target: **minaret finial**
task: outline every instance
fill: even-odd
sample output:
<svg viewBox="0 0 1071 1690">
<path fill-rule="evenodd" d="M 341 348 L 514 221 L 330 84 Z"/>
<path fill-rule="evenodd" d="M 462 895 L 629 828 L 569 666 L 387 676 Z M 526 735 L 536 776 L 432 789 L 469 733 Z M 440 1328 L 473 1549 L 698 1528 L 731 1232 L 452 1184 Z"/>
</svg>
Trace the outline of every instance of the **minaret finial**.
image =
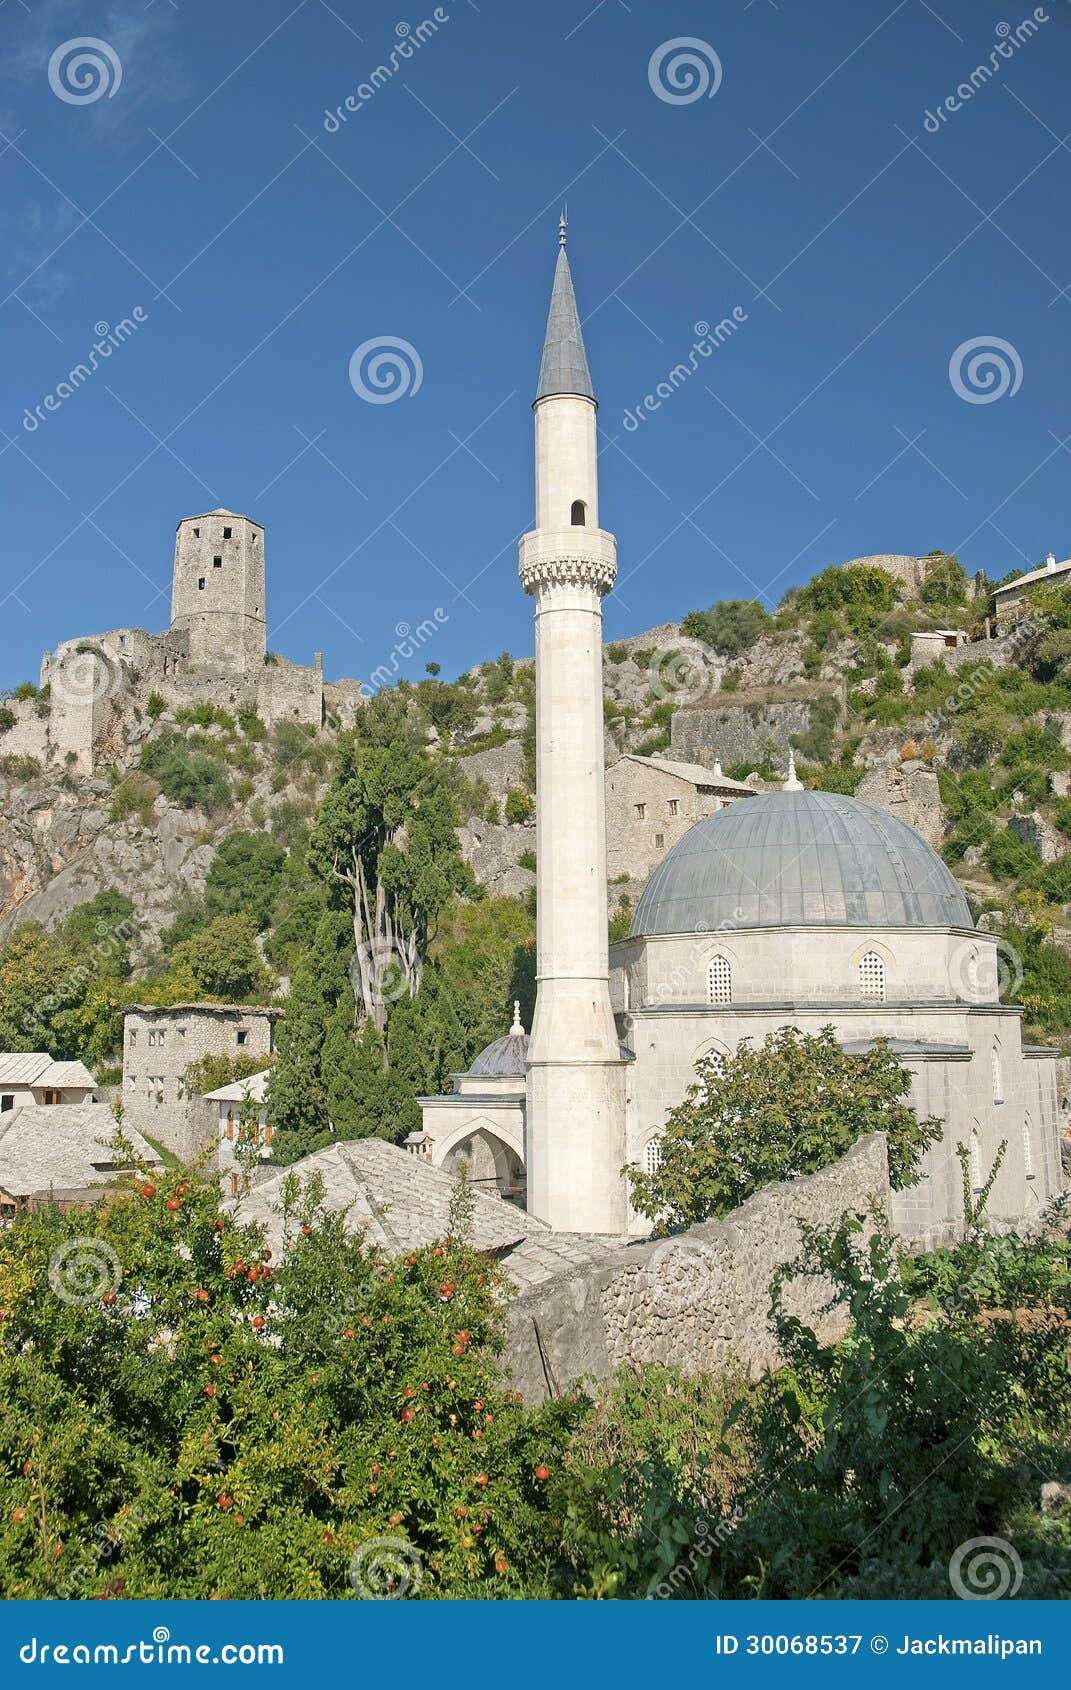
<svg viewBox="0 0 1071 1690">
<path fill-rule="evenodd" d="M 559 226 L 559 247 L 564 248 L 566 244 L 568 220 L 567 211 L 567 206 L 563 204 L 560 217 Z"/>
<path fill-rule="evenodd" d="M 790 748 L 788 775 L 783 785 L 783 791 L 796 791 L 803 790 L 802 784 L 798 778 L 795 762 L 794 749 Z"/>
<path fill-rule="evenodd" d="M 524 1030 L 520 1016 L 520 1004 L 519 1000 L 514 1000 L 513 1007 L 513 1023 L 510 1030 L 510 1035 L 523 1034 Z"/>
</svg>

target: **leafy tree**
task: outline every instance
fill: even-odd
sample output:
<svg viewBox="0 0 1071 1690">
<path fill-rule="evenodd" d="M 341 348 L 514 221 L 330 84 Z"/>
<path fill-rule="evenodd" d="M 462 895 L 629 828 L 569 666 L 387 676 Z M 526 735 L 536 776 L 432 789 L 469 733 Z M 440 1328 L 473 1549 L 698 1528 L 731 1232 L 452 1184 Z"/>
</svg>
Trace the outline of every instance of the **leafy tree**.
<svg viewBox="0 0 1071 1690">
<path fill-rule="evenodd" d="M 966 602 L 967 576 L 957 557 L 940 551 L 929 554 L 919 595 L 922 602 L 928 605 L 961 605 Z"/>
<path fill-rule="evenodd" d="M 319 1212 L 314 1191 L 292 1178 L 283 1199 L 289 1247 L 277 1262 L 257 1231 L 218 1211 L 218 1191 L 186 1173 L 152 1171 L 86 1212 L 36 1211 L 0 1236 L 0 1398 L 0 1473 L 4 1474 L 0 1592 L 15 1598 L 347 1598 L 384 1593 L 390 1586 L 365 1546 L 400 1537 L 412 1597 L 492 1597 L 551 1594 L 558 1530 L 549 1493 L 582 1398 L 533 1413 L 501 1381 L 495 1362 L 504 1336 L 502 1271 L 460 1235 L 392 1262 L 344 1232 L 342 1217 Z M 100 1291 L 71 1300 L 55 1294 L 57 1253 L 71 1247 L 102 1270 Z"/>
<path fill-rule="evenodd" d="M 277 1039 L 276 1059 L 268 1084 L 268 1101 L 274 1127 L 273 1160 L 288 1162 L 331 1140 L 331 1125 L 321 1061 L 328 1026 L 338 1004 L 350 990 L 347 972 L 352 943 L 351 924 L 343 911 L 324 910 L 314 930 L 313 941 L 295 969 Z"/>
<path fill-rule="evenodd" d="M 879 1130 L 887 1135 L 891 1184 L 898 1190 L 917 1180 L 919 1157 L 941 1134 L 941 1122 L 932 1117 L 920 1122 L 906 1099 L 911 1079 L 883 1039 L 862 1055 L 847 1055 L 829 1026 L 814 1036 L 786 1026 L 769 1035 L 758 1048 L 745 1038 L 729 1060 L 712 1055 L 701 1058 L 686 1098 L 667 1116 L 660 1167 L 653 1173 L 627 1168 L 634 1206 L 664 1232 L 730 1211 L 765 1185 L 810 1174 L 842 1157 L 856 1140 Z"/>
<path fill-rule="evenodd" d="M 187 1096 L 200 1096 L 263 1071 L 271 1060 L 263 1056 L 252 1056 L 243 1051 L 209 1054 L 188 1064 L 185 1070 L 183 1084 Z"/>
<path fill-rule="evenodd" d="M 206 881 L 206 909 L 211 916 L 244 912 L 250 915 L 259 931 L 263 931 L 270 921 L 286 857 L 285 849 L 262 833 L 236 831 L 222 841 L 210 866 Z"/>
<path fill-rule="evenodd" d="M 441 759 L 429 756 L 403 702 L 379 692 L 360 714 L 356 728 L 338 739 L 335 772 L 311 835 L 309 858 L 313 870 L 326 882 L 333 907 L 344 910 L 351 924 L 355 970 L 354 989 L 361 1013 L 372 1018 L 381 1033 L 386 1025 L 388 1003 L 397 995 L 392 982 L 400 976 L 410 996 L 418 988 L 420 968 L 441 916 L 457 893 L 471 892 L 475 882 L 461 856 L 456 835 L 457 815 L 450 779 Z"/>
<path fill-rule="evenodd" d="M 176 976 L 189 975 L 197 992 L 228 1001 L 240 1001 L 270 989 L 271 978 L 261 959 L 256 940 L 256 927 L 252 917 L 245 913 L 218 916 L 174 947 L 172 954 L 172 971 Z"/>
<path fill-rule="evenodd" d="M 129 950 L 137 929 L 132 901 L 115 891 L 106 891 L 71 912 L 58 930 L 50 934 L 33 922 L 16 928 L 0 952 L 0 1046 L 10 1050 L 43 1049 L 58 1059 L 83 1060 L 92 1067 L 107 1063 L 121 1047 L 124 983 L 130 971 Z"/>
<path fill-rule="evenodd" d="M 1017 879 L 1040 865 L 1041 859 L 1037 847 L 1024 840 L 1008 827 L 994 836 L 986 846 L 984 856 L 985 863 L 996 879 L 1003 881 Z"/>
<path fill-rule="evenodd" d="M 535 931 L 531 913 L 520 900 L 511 898 L 488 898 L 455 908 L 449 929 L 443 934 L 435 955 L 435 966 L 460 1028 L 463 1045 L 462 1066 L 467 1067 L 474 1057 L 491 1042 L 507 1032 L 512 1020 L 512 1003 L 519 1000 L 523 1024 L 530 1028 L 535 996 Z"/>
</svg>

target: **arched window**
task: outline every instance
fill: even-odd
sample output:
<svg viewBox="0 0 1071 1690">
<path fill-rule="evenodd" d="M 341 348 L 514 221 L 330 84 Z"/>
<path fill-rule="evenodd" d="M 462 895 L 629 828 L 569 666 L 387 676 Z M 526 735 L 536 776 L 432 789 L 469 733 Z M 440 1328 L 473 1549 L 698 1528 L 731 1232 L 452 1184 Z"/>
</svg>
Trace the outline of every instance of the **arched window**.
<svg viewBox="0 0 1071 1690">
<path fill-rule="evenodd" d="M 1004 1099 L 1003 1092 L 1001 1059 L 999 1045 L 994 1043 L 991 1052 L 991 1069 L 993 1096 L 994 1103 L 1002 1103 Z"/>
<path fill-rule="evenodd" d="M 732 1002 L 732 974 L 731 965 L 726 957 L 718 955 L 708 965 L 708 1003 L 713 1004 L 727 1004 Z"/>
<path fill-rule="evenodd" d="M 1032 1142 L 1032 1123 L 1028 1113 L 1024 1118 L 1022 1126 L 1022 1139 L 1024 1172 L 1026 1179 L 1032 1179 L 1034 1175 L 1034 1166 Z"/>
<path fill-rule="evenodd" d="M 880 955 L 874 952 L 867 952 L 859 963 L 859 973 L 860 995 L 865 1000 L 875 1002 L 884 1002 L 886 998 L 886 972 L 884 962 Z"/>
<path fill-rule="evenodd" d="M 660 1137 L 656 1136 L 647 1141 L 643 1151 L 643 1171 L 650 1176 L 657 1173 L 662 1163 L 662 1145 Z"/>
<path fill-rule="evenodd" d="M 574 500 L 571 506 L 571 515 L 570 520 L 572 526 L 582 526 L 586 525 L 586 506 L 584 500 Z"/>
</svg>

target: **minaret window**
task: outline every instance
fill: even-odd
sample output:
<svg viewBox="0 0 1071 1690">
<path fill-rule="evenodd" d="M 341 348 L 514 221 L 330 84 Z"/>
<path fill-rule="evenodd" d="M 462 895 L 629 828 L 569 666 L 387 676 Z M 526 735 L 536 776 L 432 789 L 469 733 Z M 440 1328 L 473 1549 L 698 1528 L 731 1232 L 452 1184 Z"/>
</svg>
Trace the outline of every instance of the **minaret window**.
<svg viewBox="0 0 1071 1690">
<path fill-rule="evenodd" d="M 723 956 L 717 956 L 710 963 L 708 969 L 708 1003 L 713 1004 L 726 1004 L 732 1002 L 732 973 L 730 961 Z"/>
<path fill-rule="evenodd" d="M 877 953 L 869 952 L 861 960 L 859 968 L 860 996 L 867 1001 L 884 1002 L 886 997 L 886 974 L 884 961 Z"/>
<path fill-rule="evenodd" d="M 586 525 L 586 506 L 584 501 L 580 500 L 574 500 L 571 506 L 571 525 L 576 526 L 582 526 Z"/>
</svg>

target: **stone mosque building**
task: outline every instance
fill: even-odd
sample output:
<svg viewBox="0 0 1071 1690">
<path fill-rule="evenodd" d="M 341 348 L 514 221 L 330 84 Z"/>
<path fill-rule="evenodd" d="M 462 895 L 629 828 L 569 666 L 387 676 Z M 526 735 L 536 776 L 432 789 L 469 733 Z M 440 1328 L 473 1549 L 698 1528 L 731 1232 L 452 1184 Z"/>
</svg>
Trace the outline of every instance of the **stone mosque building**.
<svg viewBox="0 0 1071 1690">
<path fill-rule="evenodd" d="M 963 1211 L 957 1143 L 969 1145 L 972 1183 L 982 1186 L 1003 1140 L 1008 1148 L 987 1209 L 997 1226 L 1028 1219 L 1062 1188 L 1054 1051 L 1022 1044 L 1020 1008 L 999 1002 L 1002 958 L 997 937 L 975 927 L 963 892 L 936 852 L 901 820 L 851 797 L 803 789 L 792 770 L 784 790 L 747 797 L 696 820 L 653 869 L 626 940 L 607 946 L 601 603 L 616 577 L 616 538 L 600 525 L 595 400 L 566 251 L 564 218 L 534 409 L 536 527 L 520 541 L 520 580 L 535 602 L 537 714 L 537 999 L 530 1037 L 515 1023 L 441 1099 L 424 1099 L 424 1132 L 409 1148 L 446 1167 L 461 1153 L 505 1195 L 526 1187 L 527 1209 L 559 1233 L 628 1236 L 648 1229 L 630 1207 L 623 1165 L 656 1166 L 665 1114 L 684 1097 L 698 1059 L 790 1025 L 812 1034 L 831 1024 L 846 1050 L 862 1052 L 878 1037 L 888 1038 L 910 1074 L 912 1106 L 945 1120 L 944 1138 L 926 1154 L 920 1184 L 894 1197 L 894 1219 L 902 1233 L 934 1243 L 955 1235 Z"/>
</svg>

